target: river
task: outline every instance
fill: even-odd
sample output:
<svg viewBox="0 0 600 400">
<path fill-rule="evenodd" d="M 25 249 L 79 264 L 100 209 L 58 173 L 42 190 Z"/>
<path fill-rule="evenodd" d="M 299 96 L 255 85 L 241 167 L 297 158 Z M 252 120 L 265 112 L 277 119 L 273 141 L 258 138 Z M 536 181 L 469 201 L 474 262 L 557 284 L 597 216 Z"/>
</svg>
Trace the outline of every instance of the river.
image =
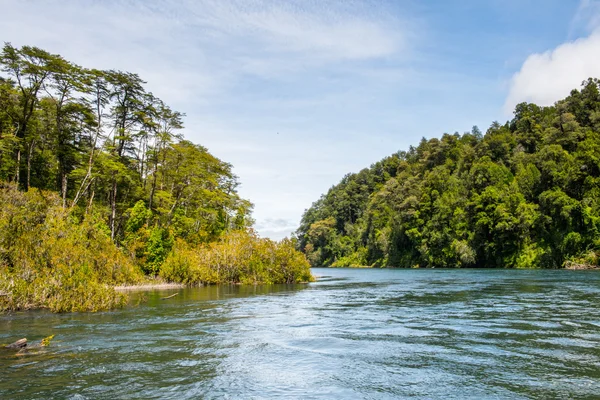
<svg viewBox="0 0 600 400">
<path fill-rule="evenodd" d="M 53 314 L 42 311 L 0 315 L 0 344 L 26 337 L 33 341 L 54 334 L 56 339 L 41 353 L 20 356 L 4 351 L 0 352 L 0 399 L 86 399 L 153 398 L 176 399 L 218 398 L 387 399 L 399 398 L 452 399 L 600 398 L 600 273 L 586 271 L 312 269 L 319 281 L 307 285 L 227 286 L 156 291 L 132 296 L 146 302 L 117 311 L 91 314 Z M 160 299 L 175 293 L 179 295 L 166 300 Z"/>
</svg>

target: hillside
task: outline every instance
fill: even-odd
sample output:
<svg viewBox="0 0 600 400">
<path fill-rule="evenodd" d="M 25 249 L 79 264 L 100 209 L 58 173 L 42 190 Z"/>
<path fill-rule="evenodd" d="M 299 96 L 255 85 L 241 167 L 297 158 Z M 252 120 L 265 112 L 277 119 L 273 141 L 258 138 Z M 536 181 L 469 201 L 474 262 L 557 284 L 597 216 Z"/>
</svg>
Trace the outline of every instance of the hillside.
<svg viewBox="0 0 600 400">
<path fill-rule="evenodd" d="M 306 254 L 313 266 L 438 267 L 529 268 L 561 268 L 569 261 L 596 266 L 600 249 L 600 81 L 590 79 L 566 98 L 549 107 L 523 103 L 516 107 L 513 119 L 503 125 L 495 121 L 483 135 L 476 126 L 469 134 L 445 134 L 440 138 L 422 139 L 418 146 L 394 154 L 357 173 L 349 174 L 305 211 L 297 235 L 300 249 Z"/>
</svg>

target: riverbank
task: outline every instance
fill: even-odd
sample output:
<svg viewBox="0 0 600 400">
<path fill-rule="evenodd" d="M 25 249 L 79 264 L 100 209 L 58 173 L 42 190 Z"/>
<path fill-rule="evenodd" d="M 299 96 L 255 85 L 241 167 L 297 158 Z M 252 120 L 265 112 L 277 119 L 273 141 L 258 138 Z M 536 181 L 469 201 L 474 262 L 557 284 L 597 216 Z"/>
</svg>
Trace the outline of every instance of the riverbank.
<svg viewBox="0 0 600 400">
<path fill-rule="evenodd" d="M 180 289 L 186 287 L 186 285 L 179 283 L 145 283 L 147 284 L 127 285 L 121 285 L 113 287 L 117 291 L 121 291 L 125 292 L 130 291 L 138 291 L 157 290 Z"/>
<path fill-rule="evenodd" d="M 427 267 L 423 268 L 419 267 L 392 267 L 388 266 L 384 267 L 362 266 L 332 266 L 334 265 L 326 267 L 316 267 L 318 268 L 322 268 L 339 269 L 343 268 L 362 269 L 437 269 L 434 267 Z M 556 269 L 575 270 L 596 270 L 600 271 L 600 266 L 592 264 L 586 263 L 579 263 L 570 261 L 565 263 L 564 267 Z M 528 269 L 532 270 L 541 269 L 539 268 L 515 268 L 508 267 L 500 269 L 513 269 L 526 270 Z M 464 269 L 473 269 L 471 268 L 461 268 Z M 479 267 L 474 269 L 480 269 Z M 454 268 L 457 269 L 462 269 L 460 268 Z"/>
<path fill-rule="evenodd" d="M 142 204 L 138 204 L 142 217 L 132 212 L 127 223 L 130 229 L 117 243 L 112 239 L 99 210 L 81 216 L 78 210 L 66 209 L 57 193 L 38 190 L 20 191 L 15 184 L 0 182 L 0 312 L 48 309 L 53 312 L 89 312 L 110 310 L 125 306 L 128 302 L 128 291 L 162 289 L 177 289 L 182 287 L 216 284 L 262 284 L 297 283 L 311 281 L 310 266 L 304 255 L 295 249 L 295 242 L 286 238 L 278 242 L 259 237 L 251 228 L 228 231 L 204 241 L 187 241 L 160 228 L 161 236 L 156 236 L 150 227 L 134 225 L 147 220 L 148 211 Z"/>
<path fill-rule="evenodd" d="M 581 263 L 571 262 L 569 261 L 565 263 L 565 269 L 570 270 L 600 270 L 600 266 L 586 263 Z"/>
</svg>

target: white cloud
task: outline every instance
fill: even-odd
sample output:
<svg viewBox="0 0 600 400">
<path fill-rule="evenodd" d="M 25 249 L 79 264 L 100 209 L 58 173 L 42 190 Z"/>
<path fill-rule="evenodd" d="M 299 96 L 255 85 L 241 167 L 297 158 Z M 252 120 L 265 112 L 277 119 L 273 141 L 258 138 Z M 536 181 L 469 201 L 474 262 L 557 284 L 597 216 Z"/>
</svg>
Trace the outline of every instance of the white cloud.
<svg viewBox="0 0 600 400">
<path fill-rule="evenodd" d="M 572 89 L 579 88 L 582 82 L 590 77 L 600 77 L 600 29 L 597 29 L 588 36 L 574 41 L 565 43 L 552 50 L 542 53 L 533 54 L 528 57 L 519 71 L 512 78 L 509 93 L 504 108 L 507 115 L 513 111 L 515 105 L 521 102 L 531 102 L 541 105 L 550 105 L 568 95 Z"/>
<path fill-rule="evenodd" d="M 280 239 L 284 237 L 290 237 L 293 232 L 295 232 L 298 226 L 298 222 L 284 219 L 277 219 L 267 218 L 256 224 L 255 228 L 263 234 L 274 239 Z"/>
</svg>

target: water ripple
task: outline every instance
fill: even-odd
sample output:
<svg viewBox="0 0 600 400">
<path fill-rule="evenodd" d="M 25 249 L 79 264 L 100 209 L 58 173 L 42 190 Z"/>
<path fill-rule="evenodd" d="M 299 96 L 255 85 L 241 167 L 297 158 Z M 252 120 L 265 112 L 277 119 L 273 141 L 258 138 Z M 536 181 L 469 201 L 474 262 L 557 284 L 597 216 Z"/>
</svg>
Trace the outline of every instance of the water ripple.
<svg viewBox="0 0 600 400">
<path fill-rule="evenodd" d="M 55 333 L 55 342 L 43 353 L 21 356 L 0 352 L 0 398 L 44 399 L 49 398 L 229 399 L 264 398 L 340 399 L 357 398 L 373 399 L 418 398 L 461 399 L 598 398 L 600 383 L 600 274 L 579 271 L 377 270 L 318 269 L 313 272 L 321 278 L 311 285 L 233 286 L 183 289 L 172 299 L 161 301 L 167 292 L 157 291 L 145 294 L 148 303 L 115 312 L 59 315 L 44 312 L 18 313 L 1 317 L 0 343 L 26 336 L 32 341 Z"/>
</svg>

